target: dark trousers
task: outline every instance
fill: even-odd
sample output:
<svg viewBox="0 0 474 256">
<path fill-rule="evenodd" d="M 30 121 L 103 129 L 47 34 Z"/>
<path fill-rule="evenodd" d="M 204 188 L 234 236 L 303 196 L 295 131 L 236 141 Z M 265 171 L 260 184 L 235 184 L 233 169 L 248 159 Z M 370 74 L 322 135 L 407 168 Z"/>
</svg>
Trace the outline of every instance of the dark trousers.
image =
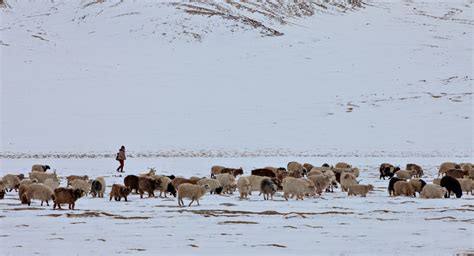
<svg viewBox="0 0 474 256">
<path fill-rule="evenodd" d="M 124 160 L 118 160 L 120 164 L 120 165 L 117 169 L 117 171 L 123 172 L 124 164 Z"/>
</svg>

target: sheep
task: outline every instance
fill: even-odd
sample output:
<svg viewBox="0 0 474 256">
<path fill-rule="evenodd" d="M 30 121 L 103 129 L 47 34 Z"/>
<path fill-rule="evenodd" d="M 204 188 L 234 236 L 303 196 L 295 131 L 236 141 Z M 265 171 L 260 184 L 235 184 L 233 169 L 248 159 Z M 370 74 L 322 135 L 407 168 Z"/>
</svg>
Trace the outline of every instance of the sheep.
<svg viewBox="0 0 474 256">
<path fill-rule="evenodd" d="M 438 185 L 440 185 L 441 179 L 442 178 L 434 178 L 432 183 Z"/>
<path fill-rule="evenodd" d="M 70 186 L 72 181 L 77 180 L 89 181 L 89 177 L 87 175 L 81 176 L 75 175 L 71 175 L 66 177 L 67 181 L 67 186 Z"/>
<path fill-rule="evenodd" d="M 139 177 L 135 175 L 127 175 L 124 179 L 124 185 L 129 188 L 130 188 L 131 192 L 134 188 L 135 189 L 135 193 L 139 194 L 138 193 L 138 183 Z"/>
<path fill-rule="evenodd" d="M 152 177 L 156 175 L 156 169 L 154 168 L 149 168 L 148 172 L 147 173 L 143 173 L 138 176 L 145 177 Z"/>
<path fill-rule="evenodd" d="M 335 168 L 346 169 L 351 168 L 353 167 L 349 164 L 344 162 L 338 162 L 337 164 L 336 162 Z"/>
<path fill-rule="evenodd" d="M 408 181 L 410 185 L 412 185 L 416 192 L 421 193 L 421 192 L 423 188 L 426 184 L 426 182 L 421 179 L 411 179 Z"/>
<path fill-rule="evenodd" d="M 456 178 L 449 176 L 445 175 L 441 180 L 440 183 L 441 186 L 446 188 L 447 192 L 445 195 L 446 198 L 450 198 L 451 191 L 452 192 L 454 192 L 457 198 L 461 198 L 462 196 L 462 189 L 460 184 Z"/>
<path fill-rule="evenodd" d="M 399 178 L 406 179 L 410 179 L 414 176 L 416 171 L 414 170 L 401 170 L 396 172 L 396 176 Z"/>
<path fill-rule="evenodd" d="M 176 196 L 176 191 L 172 184 L 171 185 L 171 180 L 169 177 L 165 176 L 155 176 L 155 179 L 159 180 L 160 184 L 159 190 L 160 190 L 159 198 L 160 197 L 164 197 L 162 196 L 163 192 L 164 194 L 165 199 L 167 197 L 167 193 L 171 193 L 175 198 Z"/>
<path fill-rule="evenodd" d="M 456 178 L 460 178 L 460 179 L 464 178 L 465 175 L 468 175 L 468 173 L 466 173 L 461 169 L 451 169 L 447 170 L 445 174 L 448 176 L 450 176 Z"/>
<path fill-rule="evenodd" d="M 270 196 L 272 201 L 273 200 L 273 196 L 276 192 L 278 187 L 277 186 L 275 182 L 268 178 L 267 178 L 263 180 L 262 179 L 260 186 L 260 193 L 263 194 L 264 200 L 268 200 Z"/>
<path fill-rule="evenodd" d="M 251 194 L 252 191 L 260 191 L 260 187 L 261 181 L 267 177 L 252 175 L 248 176 L 247 177 L 250 183 L 251 187 L 249 194 Z"/>
<path fill-rule="evenodd" d="M 319 169 L 313 168 L 307 173 L 307 175 L 308 177 L 314 175 L 322 175 L 323 173 L 323 171 Z"/>
<path fill-rule="evenodd" d="M 242 176 L 238 179 L 237 183 L 238 191 L 239 189 L 240 199 L 242 199 L 247 198 L 251 191 L 251 184 L 248 178 L 249 177 Z"/>
<path fill-rule="evenodd" d="M 70 182 L 69 186 L 74 189 L 78 189 L 82 190 L 83 194 L 87 196 L 91 189 L 91 183 L 88 181 L 87 181 L 80 179 L 75 179 Z"/>
<path fill-rule="evenodd" d="M 237 177 L 239 175 L 243 175 L 243 170 L 241 166 L 240 168 L 236 169 L 238 168 L 226 168 L 222 169 L 220 173 L 222 174 L 227 173 L 231 174 L 235 177 Z"/>
<path fill-rule="evenodd" d="M 224 174 L 220 174 L 216 175 L 216 179 L 218 180 L 222 187 L 223 188 L 222 193 L 227 193 L 232 194 L 235 190 L 237 186 L 237 184 L 234 176 L 230 174 L 226 173 Z"/>
<path fill-rule="evenodd" d="M 54 189 L 58 188 L 60 184 L 59 181 L 56 181 L 52 179 L 47 179 L 42 183 L 45 185 L 49 187 L 54 191 Z"/>
<path fill-rule="evenodd" d="M 269 177 L 271 178 L 276 177 L 276 174 L 274 170 L 268 169 L 263 168 L 261 169 L 255 169 L 251 171 L 251 175 L 253 175 Z"/>
<path fill-rule="evenodd" d="M 457 164 L 453 162 L 445 162 L 440 165 L 438 173 L 438 177 L 443 176 L 448 170 L 453 169 L 460 169 L 460 165 Z"/>
<path fill-rule="evenodd" d="M 466 176 L 467 176 L 471 179 L 474 179 L 474 168 L 472 163 L 461 163 L 459 164 L 461 168 L 464 172 Z"/>
<path fill-rule="evenodd" d="M 48 165 L 44 165 L 36 164 L 32 166 L 31 171 L 32 172 L 46 172 L 49 168 L 50 170 L 50 166 Z"/>
<path fill-rule="evenodd" d="M 29 179 L 34 180 L 32 179 L 36 179 L 39 183 L 43 183 L 46 179 L 52 179 L 56 181 L 59 181 L 58 177 L 56 173 L 56 172 L 51 173 L 35 172 L 30 172 L 29 175 Z"/>
<path fill-rule="evenodd" d="M 367 185 L 353 184 L 349 186 L 348 191 L 348 196 L 355 195 L 359 195 L 363 197 L 366 197 L 366 195 L 369 191 L 373 191 L 374 187 L 373 185 L 369 184 Z"/>
<path fill-rule="evenodd" d="M 334 192 L 333 189 L 338 187 L 337 184 L 338 184 L 337 181 L 336 176 L 332 169 L 328 168 L 329 169 L 323 170 L 323 175 L 329 178 L 330 180 L 330 184 L 328 188 L 325 190 L 328 192 Z"/>
<path fill-rule="evenodd" d="M 307 194 L 314 194 L 315 192 L 315 186 L 313 182 L 311 180 L 294 178 L 292 177 L 286 177 L 283 181 L 283 187 L 284 197 L 288 202 L 288 197 L 291 195 L 296 195 L 296 200 L 300 199 L 303 200 L 304 195 Z"/>
<path fill-rule="evenodd" d="M 148 197 L 154 197 L 154 190 L 159 189 L 160 187 L 160 180 L 158 180 L 152 177 L 145 176 L 141 176 L 139 177 L 138 186 L 138 191 L 140 195 L 140 198 L 143 198 L 144 191 L 148 193 Z"/>
<path fill-rule="evenodd" d="M 41 200 L 41 206 L 43 206 L 43 202 L 46 201 L 48 207 L 49 205 L 49 200 L 53 199 L 53 192 L 50 188 L 43 184 L 38 183 L 34 183 L 34 184 L 29 185 L 24 193 L 26 202 L 30 206 L 31 203 L 31 199 L 36 199 Z"/>
<path fill-rule="evenodd" d="M 396 172 L 400 170 L 400 168 L 399 167 L 395 167 L 391 164 L 387 163 L 382 163 L 379 168 L 380 174 L 379 179 L 384 179 L 385 181 L 385 177 L 389 176 L 389 179 L 393 177 Z"/>
<path fill-rule="evenodd" d="M 197 181 L 195 181 L 188 179 L 180 177 L 176 177 L 176 178 L 172 180 L 171 184 L 173 185 L 176 190 L 178 189 L 181 184 L 187 183 L 196 185 L 197 183 Z"/>
<path fill-rule="evenodd" d="M 423 189 L 420 194 L 420 198 L 443 198 L 443 197 L 447 192 L 447 190 L 443 187 L 440 186 L 436 184 L 428 184 L 424 186 Z"/>
<path fill-rule="evenodd" d="M 55 208 L 58 207 L 58 209 L 62 209 L 60 204 L 66 204 L 67 202 L 69 210 L 74 210 L 75 206 L 75 202 L 81 197 L 82 197 L 83 192 L 81 189 L 77 189 L 60 187 L 61 188 L 56 188 L 54 191 L 53 200 L 54 204 L 53 209 L 57 209 Z"/>
<path fill-rule="evenodd" d="M 37 179 L 32 179 L 34 180 L 29 179 L 25 179 L 20 181 L 20 186 L 23 185 L 30 185 L 34 183 L 38 183 Z"/>
<path fill-rule="evenodd" d="M 103 177 L 97 177 L 96 179 L 92 181 L 90 194 L 94 197 L 98 196 L 99 198 L 103 198 L 104 196 L 105 191 L 106 187 L 105 178 Z"/>
<path fill-rule="evenodd" d="M 397 196 L 402 195 L 412 197 L 410 196 L 415 196 L 415 190 L 412 185 L 411 185 L 406 181 L 399 181 L 394 184 L 394 195 Z"/>
<path fill-rule="evenodd" d="M 304 176 L 305 175 L 307 171 L 303 166 L 303 165 L 297 162 L 293 161 L 287 164 L 288 175 L 295 178 L 300 178 Z"/>
<path fill-rule="evenodd" d="M 217 179 L 204 178 L 197 182 L 198 185 L 205 185 L 207 184 L 209 186 L 210 194 L 214 193 L 217 194 L 221 194 L 223 188 L 220 183 Z"/>
<path fill-rule="evenodd" d="M 181 184 L 178 188 L 178 206 L 183 207 L 184 207 L 184 203 L 183 198 L 187 198 L 191 199 L 191 201 L 188 206 L 192 206 L 190 205 L 195 201 L 196 201 L 198 206 L 200 205 L 199 203 L 199 199 L 205 194 L 209 191 L 209 187 L 207 184 L 203 185 L 197 185 L 185 183 L 186 184 Z"/>
<path fill-rule="evenodd" d="M 388 189 L 389 196 L 395 195 L 394 187 L 395 183 L 399 182 L 400 181 L 406 181 L 406 180 L 395 177 L 392 177 L 389 182 Z"/>
<path fill-rule="evenodd" d="M 14 189 L 17 192 L 21 181 L 18 175 L 11 174 L 7 174 L 2 177 L 2 180 L 4 189 L 10 192 Z"/>
<path fill-rule="evenodd" d="M 123 185 L 117 184 L 113 184 L 111 189 L 109 202 L 110 201 L 111 201 L 114 196 L 115 201 L 121 201 L 121 199 L 123 196 L 126 202 L 127 200 L 127 196 L 130 194 L 131 190 L 132 189 Z"/>
<path fill-rule="evenodd" d="M 341 176 L 341 183 L 340 181 L 342 191 L 345 192 L 347 192 L 349 186 L 353 184 L 357 184 L 358 183 L 354 174 L 348 173 L 343 173 Z"/>
<path fill-rule="evenodd" d="M 359 169 L 355 167 L 353 168 L 345 168 L 341 169 L 343 173 L 351 173 L 355 175 L 357 177 L 359 177 L 360 173 Z M 338 167 L 337 169 L 339 169 Z"/>
<path fill-rule="evenodd" d="M 472 191 L 474 188 L 474 181 L 470 179 L 457 179 L 461 186 L 462 191 L 465 191 L 467 195 L 468 194 L 471 193 L 471 195 L 473 194 Z"/>
<path fill-rule="evenodd" d="M 414 177 L 416 178 L 420 178 L 422 177 L 424 173 L 423 174 L 423 169 L 421 168 L 422 167 L 416 164 L 410 163 L 406 165 L 406 170 L 414 170 L 415 172 Z"/>
<path fill-rule="evenodd" d="M 312 164 L 308 163 L 304 163 L 303 166 L 307 171 L 309 171 L 313 169 L 314 167 Z"/>
<path fill-rule="evenodd" d="M 213 177 L 217 174 L 220 174 L 222 170 L 226 168 L 227 167 L 216 165 L 214 166 L 212 166 L 211 169 L 211 177 Z"/>
<path fill-rule="evenodd" d="M 317 194 L 320 195 L 330 186 L 331 182 L 331 178 L 322 174 L 318 174 L 320 175 L 309 175 L 307 178 L 313 182 L 315 186 L 315 189 Z"/>
</svg>

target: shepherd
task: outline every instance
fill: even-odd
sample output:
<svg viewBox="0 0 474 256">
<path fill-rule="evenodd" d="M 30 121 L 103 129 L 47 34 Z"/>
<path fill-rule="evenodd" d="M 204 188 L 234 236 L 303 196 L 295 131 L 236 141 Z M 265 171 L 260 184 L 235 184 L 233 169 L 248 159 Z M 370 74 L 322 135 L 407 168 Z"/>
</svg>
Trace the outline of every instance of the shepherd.
<svg viewBox="0 0 474 256">
<path fill-rule="evenodd" d="M 123 171 L 124 165 L 124 161 L 126 160 L 125 147 L 124 148 L 123 144 L 119 150 L 119 151 L 116 155 L 116 160 L 119 161 L 120 165 L 117 169 L 116 171 L 119 172 L 125 172 Z"/>
</svg>

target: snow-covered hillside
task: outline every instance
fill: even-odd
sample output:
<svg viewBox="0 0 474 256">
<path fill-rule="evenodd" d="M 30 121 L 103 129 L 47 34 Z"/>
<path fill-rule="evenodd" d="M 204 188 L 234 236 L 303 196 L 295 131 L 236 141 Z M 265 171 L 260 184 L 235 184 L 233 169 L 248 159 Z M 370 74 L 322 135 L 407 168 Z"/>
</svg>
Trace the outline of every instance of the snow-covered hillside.
<svg viewBox="0 0 474 256">
<path fill-rule="evenodd" d="M 472 38 L 473 34 L 472 1 L 430 2 L 407 1 L 395 2 L 365 2 L 360 6 L 324 3 L 300 6 L 282 1 L 283 5 L 264 4 L 211 1 L 53 1 L 29 1 L 9 0 L 7 8 L 1 8 L 1 107 L 2 152 L 30 153 L 66 152 L 70 153 L 109 152 L 124 143 L 132 153 L 167 152 L 178 149 L 194 154 L 204 150 L 216 150 L 233 156 L 241 153 L 277 155 L 282 151 L 296 154 L 300 152 L 340 155 L 429 155 L 472 156 Z"/>
</svg>

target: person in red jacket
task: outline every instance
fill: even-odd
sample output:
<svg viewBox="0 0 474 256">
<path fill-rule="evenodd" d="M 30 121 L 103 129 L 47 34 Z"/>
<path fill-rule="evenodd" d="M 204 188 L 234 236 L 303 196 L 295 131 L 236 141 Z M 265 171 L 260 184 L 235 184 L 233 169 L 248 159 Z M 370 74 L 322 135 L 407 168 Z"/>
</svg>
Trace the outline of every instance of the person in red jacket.
<svg viewBox="0 0 474 256">
<path fill-rule="evenodd" d="M 125 172 L 123 171 L 124 165 L 124 161 L 126 160 L 125 147 L 122 145 L 118 152 L 116 156 L 116 160 L 119 161 L 120 165 L 117 169 L 117 172 Z"/>
</svg>

